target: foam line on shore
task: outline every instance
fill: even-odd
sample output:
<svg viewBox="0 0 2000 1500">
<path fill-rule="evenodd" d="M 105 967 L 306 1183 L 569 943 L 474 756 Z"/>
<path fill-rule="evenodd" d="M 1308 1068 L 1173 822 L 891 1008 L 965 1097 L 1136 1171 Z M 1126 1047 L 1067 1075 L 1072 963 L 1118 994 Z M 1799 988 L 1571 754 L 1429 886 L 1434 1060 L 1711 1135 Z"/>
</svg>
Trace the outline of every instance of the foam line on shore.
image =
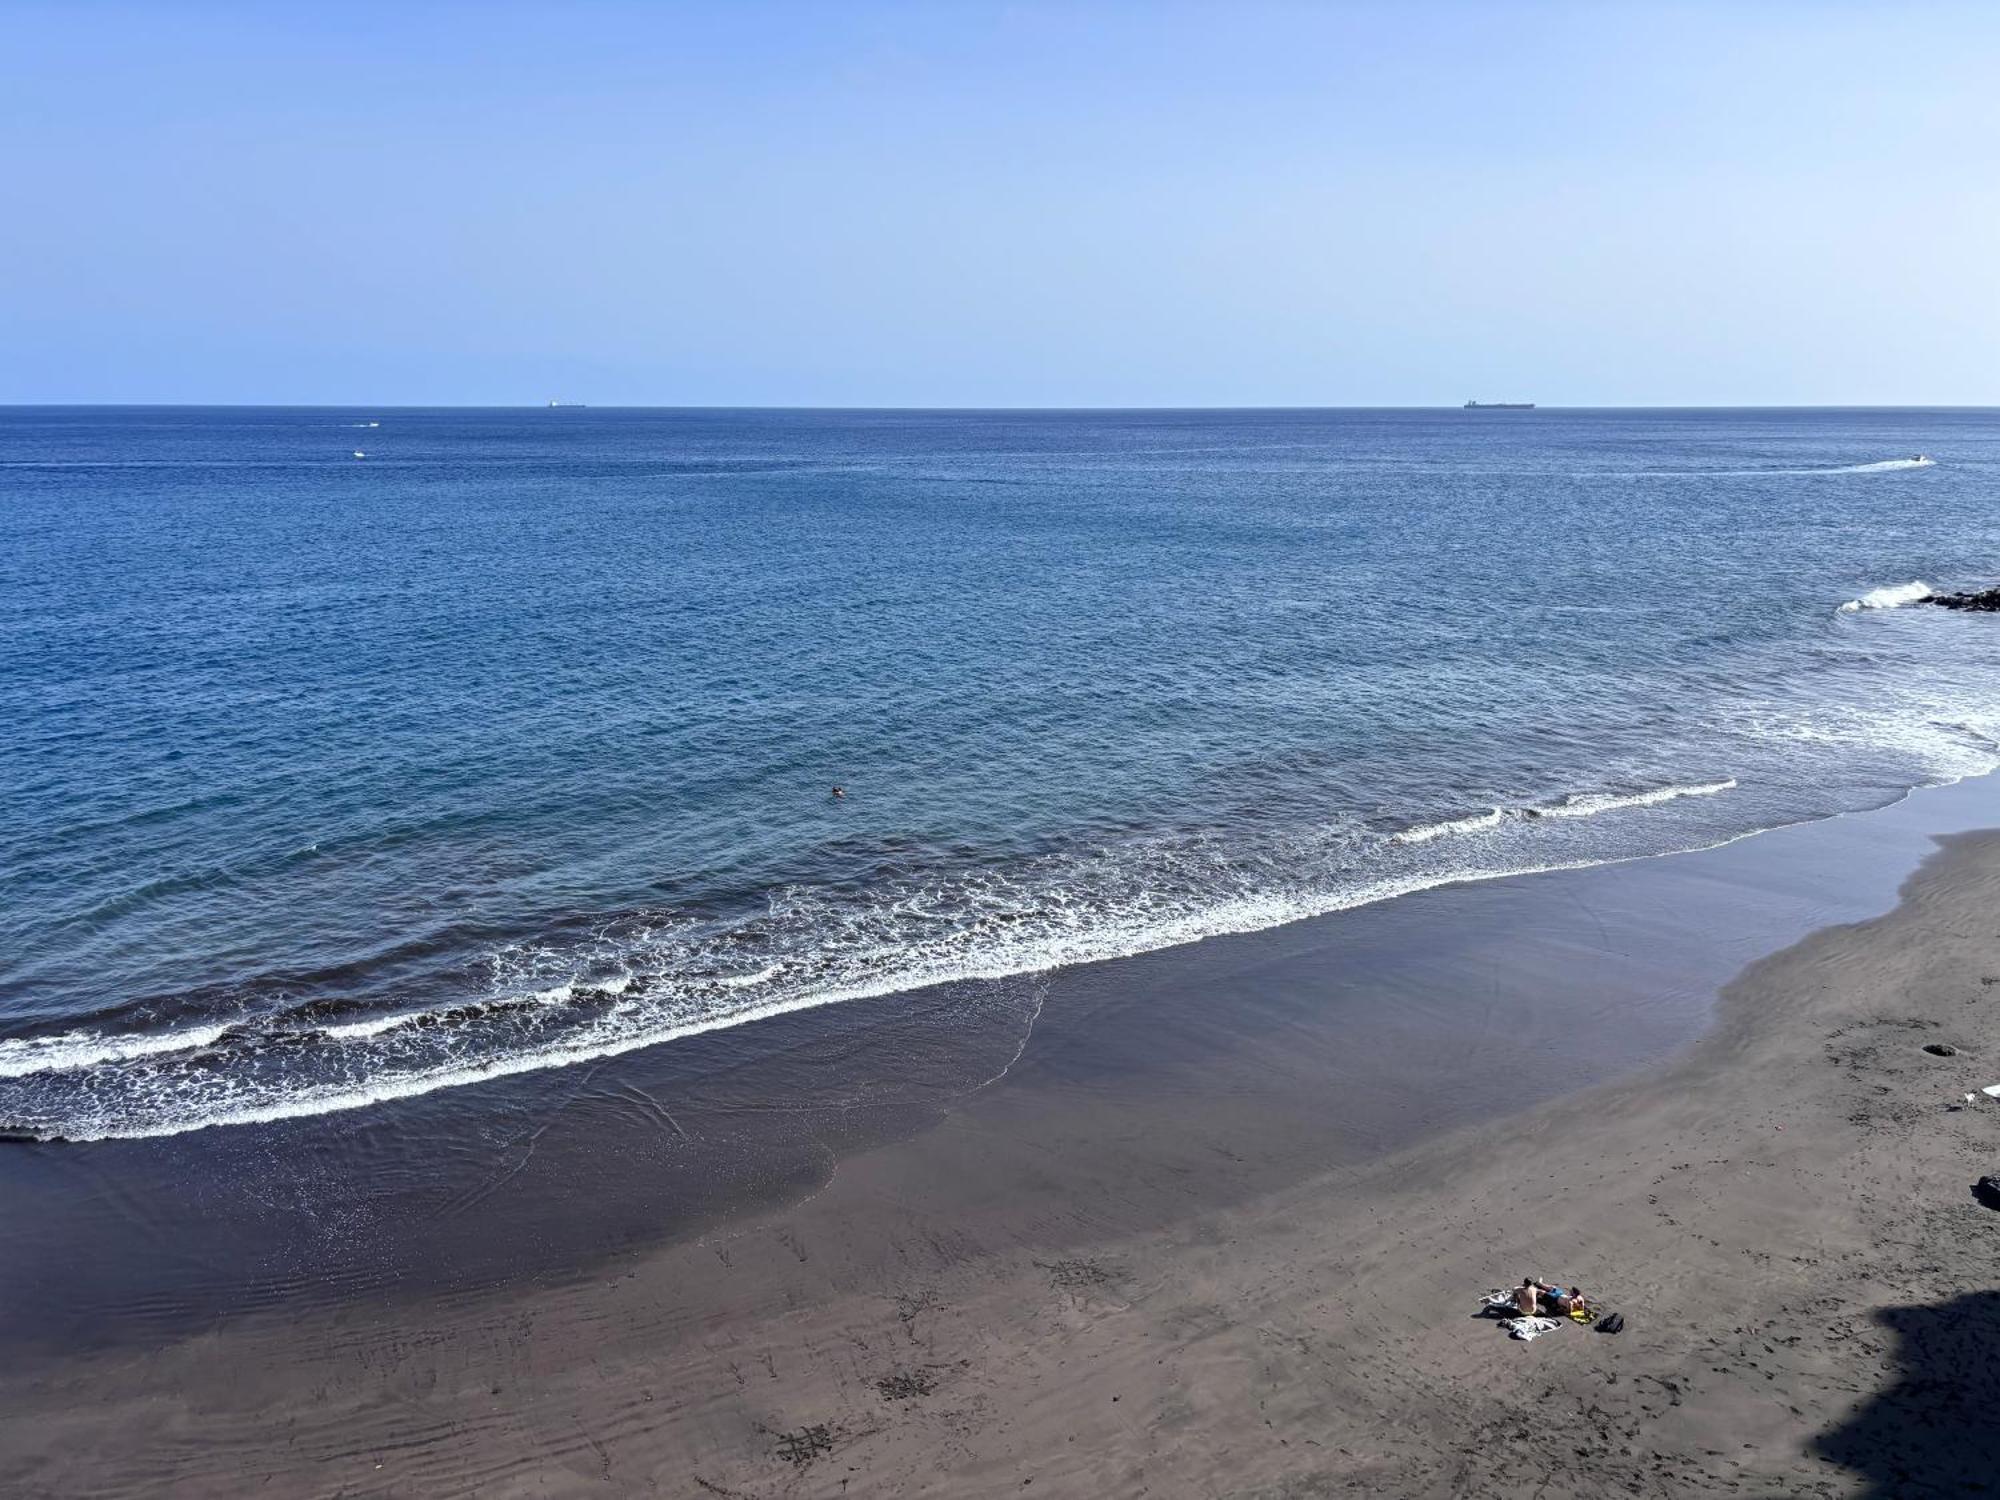
<svg viewBox="0 0 2000 1500">
<path fill-rule="evenodd" d="M 218 1125 L 265 1123 L 414 1097 L 434 1090 L 603 1058 L 808 1009 L 947 983 L 1003 979 L 1058 967 L 1115 959 L 1328 914 L 1442 885 L 1614 862 L 1588 855 L 1570 859 L 1453 861 L 1403 873 L 1239 894 L 1165 909 L 1140 877 L 1123 909 L 1079 906 L 1059 888 L 968 905 L 1017 920 L 971 922 L 927 943 L 902 932 L 820 930 L 820 951 L 736 973 L 701 971 L 699 950 L 669 945 L 651 975 L 626 970 L 597 980 L 583 975 L 527 991 L 339 1023 L 302 1026 L 284 1016 L 152 1034 L 94 1036 L 72 1033 L 46 1043 L 5 1042 L 16 1076 L 101 1065 L 124 1087 L 50 1099 L 40 1116 L 15 1111 L 7 1125 L 50 1138 L 89 1140 L 173 1135 Z M 1718 783 L 1571 798 L 1572 816 L 1641 806 L 1723 787 Z M 328 1077 L 299 1077 L 300 1057 L 321 1054 Z M 1497 825 L 1497 810 L 1466 822 Z M 231 1063 L 216 1054 L 232 1047 L 244 1053 Z M 118 1080 L 116 1072 L 131 1065 L 145 1072 Z M 1070 884 L 1088 883 L 1088 872 L 1070 871 Z"/>
<path fill-rule="evenodd" d="M 1682 798 L 1711 796 L 1735 789 L 1739 785 L 1734 777 L 1713 782 L 1685 785 L 1671 785 L 1628 794 L 1606 793 L 1575 794 L 1560 804 L 1534 811 L 1537 815 L 1566 818 L 1588 817 L 1619 810 L 1654 806 Z"/>
<path fill-rule="evenodd" d="M 571 966 L 571 977 L 442 1005 L 324 1026 L 283 1015 L 154 1034 L 81 1034 L 0 1043 L 12 1098 L 0 1094 L 0 1124 L 15 1134 L 74 1141 L 146 1138 L 332 1113 L 463 1085 L 604 1058 L 810 1009 L 954 982 L 997 980 L 1270 928 L 1447 885 L 1618 863 L 1718 847 L 1797 819 L 1716 835 L 1713 823 L 1684 824 L 1666 847 L 1566 856 L 1568 841 L 1546 842 L 1561 822 L 1719 794 L 1738 785 L 1731 779 L 1579 794 L 1510 818 L 1505 808 L 1432 826 L 1440 831 L 1416 840 L 1374 835 L 1378 852 L 1415 842 L 1419 869 L 1239 889 L 1235 894 L 1162 893 L 1149 866 L 1120 870 L 1067 869 L 1064 888 L 1027 890 L 992 872 L 961 904 L 961 924 L 932 938 L 884 928 L 901 903 L 845 912 L 825 905 L 826 893 L 773 894 L 774 931 L 814 933 L 813 946 L 754 968 L 714 960 L 740 948 L 744 933 L 732 928 L 703 939 L 655 914 L 637 932 L 655 948 L 622 950 L 614 973 L 601 954 L 545 952 L 540 957 Z M 1454 827 L 1481 857 L 1433 859 L 1424 851 Z M 1101 874 L 1125 880 L 1118 905 L 1077 899 Z M 1505 823 L 1532 840 L 1499 853 L 1489 839 Z M 61 1085 L 57 1068 L 104 1068 L 103 1076 Z"/>
<path fill-rule="evenodd" d="M 1496 807 L 1487 812 L 1416 826 L 1391 835 L 1391 843 L 1421 844 L 1449 836 L 1483 833 L 1499 828 L 1506 821 L 1542 818 L 1583 818 L 1620 810 L 1654 806 L 1686 797 L 1712 796 L 1738 787 L 1734 777 L 1712 782 L 1664 786 L 1631 793 L 1576 793 L 1563 801 L 1546 806 L 1530 805 Z"/>
<path fill-rule="evenodd" d="M 113 1034 L 70 1032 L 54 1036 L 0 1040 L 0 1079 L 25 1078 L 36 1074 L 67 1072 L 213 1046 L 232 1028 L 229 1022 L 166 1031 Z"/>
</svg>

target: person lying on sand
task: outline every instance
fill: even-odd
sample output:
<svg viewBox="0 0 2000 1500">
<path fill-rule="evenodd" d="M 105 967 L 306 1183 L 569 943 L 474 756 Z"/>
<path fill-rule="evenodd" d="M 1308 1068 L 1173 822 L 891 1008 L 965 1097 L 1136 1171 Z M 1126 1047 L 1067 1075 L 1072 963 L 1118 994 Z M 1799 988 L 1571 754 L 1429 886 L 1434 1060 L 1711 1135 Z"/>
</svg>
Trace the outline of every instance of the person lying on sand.
<svg viewBox="0 0 2000 1500">
<path fill-rule="evenodd" d="M 1576 1311 L 1589 1308 L 1587 1300 L 1580 1288 L 1544 1284 L 1534 1277 L 1525 1277 L 1513 1294 L 1513 1303 L 1523 1317 L 1547 1314 L 1558 1316 L 1569 1316 Z"/>
<path fill-rule="evenodd" d="M 1544 1287 L 1543 1292 L 1556 1315 L 1569 1316 L 1578 1311 L 1587 1309 L 1587 1301 L 1580 1288 Z"/>
</svg>

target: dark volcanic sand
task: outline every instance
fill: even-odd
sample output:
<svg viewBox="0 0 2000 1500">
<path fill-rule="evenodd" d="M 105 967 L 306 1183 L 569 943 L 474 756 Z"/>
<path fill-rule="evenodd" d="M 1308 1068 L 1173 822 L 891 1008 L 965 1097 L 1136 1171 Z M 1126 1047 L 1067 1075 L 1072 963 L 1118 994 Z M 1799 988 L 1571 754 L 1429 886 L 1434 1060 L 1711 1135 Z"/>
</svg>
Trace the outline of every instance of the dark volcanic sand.
<svg viewBox="0 0 2000 1500">
<path fill-rule="evenodd" d="M 1972 782 L 1884 810 L 1679 858 L 1444 890 L 1275 932 L 916 1003 L 958 1006 L 909 1070 L 911 1031 L 883 1007 L 775 1021 L 707 1077 L 676 1047 L 500 1096 L 531 1135 L 517 1164 L 466 1131 L 435 1144 L 476 1192 L 407 1168 L 425 1107 L 454 1119 L 472 1097 L 324 1127 L 339 1150 L 239 1131 L 137 1147 L 32 1150 L 6 1164 L 12 1333 L 0 1450 L 22 1493 L 1260 1495 L 1689 1493 L 1944 1493 L 1994 1448 L 2000 1220 L 1968 1191 L 2000 1158 L 2000 1104 L 1948 1114 L 1945 1100 L 2000 1076 L 1999 839 L 1962 837 L 1915 880 L 1895 913 L 1817 935 L 1738 978 L 1710 1035 L 1716 988 L 1732 971 L 1820 926 L 1884 912 L 1933 832 L 1999 821 L 1992 787 Z M 1568 1329 L 1525 1347 L 1468 1318 L 1472 1293 L 1530 1271 L 1596 1288 L 1632 1320 L 1616 1339 Z M 295 1166 L 242 1221 L 254 1166 Z M 307 1258 L 243 1253 L 260 1235 Z M 773 1096 L 785 1068 L 817 1091 Z M 107 1345 L 99 1354 L 58 1355 L 56 1341 Z M 339 1209 L 360 1221 L 334 1255 Z M 371 1188 L 371 1138 L 391 1187 Z"/>
</svg>

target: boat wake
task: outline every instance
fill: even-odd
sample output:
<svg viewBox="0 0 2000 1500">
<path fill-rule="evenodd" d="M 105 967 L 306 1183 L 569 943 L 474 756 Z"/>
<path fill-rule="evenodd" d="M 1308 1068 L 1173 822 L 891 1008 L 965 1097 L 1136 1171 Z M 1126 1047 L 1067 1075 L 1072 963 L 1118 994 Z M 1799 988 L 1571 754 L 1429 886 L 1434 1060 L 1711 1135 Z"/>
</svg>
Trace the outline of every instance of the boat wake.
<svg viewBox="0 0 2000 1500">
<path fill-rule="evenodd" d="M 1758 478 L 1795 476 L 1802 477 L 1850 475 L 1887 473 L 1935 467 L 1938 461 L 1927 455 L 1891 459 L 1855 464 L 1805 468 L 1779 468 L 1709 471 L 1717 477 Z"/>
<path fill-rule="evenodd" d="M 1596 479 L 1644 480 L 1768 479 L 1782 477 L 1816 477 L 1896 472 L 1936 467 L 1938 461 L 1927 454 L 1854 464 L 1812 467 L 1710 468 L 1662 468 L 1584 471 L 1569 477 Z"/>
<path fill-rule="evenodd" d="M 1819 471 L 1830 473 L 1860 473 L 1883 472 L 1923 468 L 1935 466 L 1936 460 L 1926 455 L 1919 455 L 1909 458 L 1891 459 Z"/>
</svg>

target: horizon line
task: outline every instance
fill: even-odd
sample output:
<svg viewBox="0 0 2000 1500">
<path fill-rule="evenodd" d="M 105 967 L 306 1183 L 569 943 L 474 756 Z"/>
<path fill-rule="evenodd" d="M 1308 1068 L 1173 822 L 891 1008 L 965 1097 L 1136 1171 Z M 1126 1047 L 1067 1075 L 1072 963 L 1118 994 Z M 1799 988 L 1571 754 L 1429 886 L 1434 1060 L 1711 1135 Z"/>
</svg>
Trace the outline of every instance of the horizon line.
<svg viewBox="0 0 2000 1500">
<path fill-rule="evenodd" d="M 566 402 L 553 407 L 546 401 L 514 403 L 469 402 L 377 403 L 346 401 L 277 402 L 205 401 L 0 401 L 0 410 L 208 410 L 543 411 L 878 412 L 889 413 L 1226 412 L 1467 411 L 1466 402 L 1411 404 L 1108 404 L 1047 405 L 1043 404 L 966 405 L 756 403 L 611 403 Z M 1561 411 L 2000 411 L 2000 402 L 1900 402 L 1628 403 L 1588 404 L 1529 402 L 1512 406 L 1514 410 Z M 1480 401 L 1475 409 L 1500 410 L 1504 404 Z"/>
</svg>

